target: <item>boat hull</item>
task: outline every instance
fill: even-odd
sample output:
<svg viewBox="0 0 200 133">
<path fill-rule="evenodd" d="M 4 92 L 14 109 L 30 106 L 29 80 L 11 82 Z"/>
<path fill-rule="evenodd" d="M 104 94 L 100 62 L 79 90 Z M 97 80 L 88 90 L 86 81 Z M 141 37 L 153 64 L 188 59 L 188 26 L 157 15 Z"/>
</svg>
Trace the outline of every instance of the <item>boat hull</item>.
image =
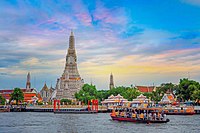
<svg viewBox="0 0 200 133">
<path fill-rule="evenodd" d="M 1 107 L 0 112 L 10 112 L 10 109 L 6 108 L 4 108 L 2 109 Z"/>
<path fill-rule="evenodd" d="M 196 113 L 194 112 L 182 113 L 173 112 L 164 113 L 167 115 L 194 115 Z"/>
<path fill-rule="evenodd" d="M 170 121 L 169 119 L 164 120 L 166 121 L 162 120 L 163 121 L 155 120 L 138 120 L 130 118 L 121 117 L 111 116 L 112 120 L 121 121 L 127 122 L 140 123 L 166 123 Z"/>
</svg>

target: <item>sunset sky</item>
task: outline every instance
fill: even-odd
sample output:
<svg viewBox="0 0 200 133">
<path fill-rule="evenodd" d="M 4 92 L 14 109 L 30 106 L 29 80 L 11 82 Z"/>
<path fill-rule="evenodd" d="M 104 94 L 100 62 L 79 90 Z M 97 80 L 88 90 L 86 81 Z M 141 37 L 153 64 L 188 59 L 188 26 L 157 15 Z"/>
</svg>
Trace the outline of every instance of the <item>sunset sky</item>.
<svg viewBox="0 0 200 133">
<path fill-rule="evenodd" d="M 22 0 L 0 0 L 0 89 L 10 89 L 14 87 L 25 87 L 27 73 L 31 72 L 31 78 L 32 86 L 40 90 L 46 81 L 47 85 L 55 87 L 56 80 L 63 73 L 65 62 L 65 58 L 69 42 L 68 41 L 71 29 L 73 29 L 76 41 L 76 48 L 77 52 L 79 73 L 86 83 L 92 83 L 96 85 L 98 89 L 109 89 L 109 76 L 111 72 L 113 73 L 115 86 L 146 85 L 159 85 L 167 82 L 178 83 L 180 78 L 189 77 L 200 82 L 200 0 L 102 0 L 104 1 L 96 0 Z"/>
</svg>

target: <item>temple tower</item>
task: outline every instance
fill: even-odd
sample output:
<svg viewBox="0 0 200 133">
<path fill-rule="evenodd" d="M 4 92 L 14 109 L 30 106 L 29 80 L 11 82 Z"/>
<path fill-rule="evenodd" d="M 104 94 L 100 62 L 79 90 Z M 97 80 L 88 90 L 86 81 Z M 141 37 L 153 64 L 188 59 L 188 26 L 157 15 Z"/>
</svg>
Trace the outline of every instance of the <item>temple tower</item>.
<svg viewBox="0 0 200 133">
<path fill-rule="evenodd" d="M 69 47 L 67 52 L 66 59 L 65 68 L 63 73 L 61 77 L 59 78 L 58 78 L 56 86 L 57 91 L 56 98 L 59 99 L 67 98 L 68 99 L 75 99 L 74 94 L 80 90 L 82 88 L 83 84 L 83 79 L 81 79 L 81 78 L 78 71 L 77 64 L 77 59 L 75 47 L 75 38 L 72 30 L 69 39 Z"/>
<path fill-rule="evenodd" d="M 30 76 L 30 72 L 28 72 L 27 76 L 26 89 L 30 89 L 31 87 Z"/>
<path fill-rule="evenodd" d="M 112 73 L 111 72 L 110 79 L 110 83 L 109 85 L 110 91 L 113 87 L 114 89 L 114 82 Z"/>
</svg>

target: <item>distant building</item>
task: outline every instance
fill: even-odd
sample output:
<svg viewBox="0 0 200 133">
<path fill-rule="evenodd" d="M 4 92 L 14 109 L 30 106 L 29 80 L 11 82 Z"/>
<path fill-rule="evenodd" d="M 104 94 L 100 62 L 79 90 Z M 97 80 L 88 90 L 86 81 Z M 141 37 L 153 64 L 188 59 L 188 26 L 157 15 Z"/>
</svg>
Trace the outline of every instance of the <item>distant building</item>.
<svg viewBox="0 0 200 133">
<path fill-rule="evenodd" d="M 172 104 L 176 102 L 175 99 L 174 95 L 171 93 L 168 93 L 164 94 L 164 95 L 159 103 L 162 104 Z"/>
<path fill-rule="evenodd" d="M 33 88 L 29 89 L 29 90 L 28 92 L 26 88 L 21 88 L 22 91 L 24 95 L 24 99 L 23 102 L 30 103 L 34 103 L 35 101 L 34 97 L 37 97 L 37 91 Z M 10 90 L 0 90 L 0 94 L 5 98 L 8 103 L 11 97 L 10 94 L 12 94 L 14 90 L 14 89 Z"/>
<path fill-rule="evenodd" d="M 40 92 L 40 94 L 42 98 L 44 103 L 48 103 L 50 101 L 52 93 L 53 93 L 52 87 L 49 89 L 46 84 L 46 82 Z"/>
<path fill-rule="evenodd" d="M 31 88 L 31 84 L 30 79 L 31 79 L 30 72 L 27 74 L 26 87 L 27 88 L 19 88 L 22 90 L 24 97 L 24 98 L 23 102 L 30 103 L 36 103 L 36 101 L 38 101 L 42 100 L 38 94 L 36 89 L 35 88 Z M 0 95 L 1 95 L 5 98 L 8 103 L 11 97 L 10 94 L 12 94 L 14 90 L 15 89 L 10 89 L 12 90 L 0 90 Z"/>
<path fill-rule="evenodd" d="M 113 87 L 114 89 L 114 82 L 112 73 L 111 72 L 110 79 L 110 83 L 109 85 L 110 91 Z"/>
<path fill-rule="evenodd" d="M 146 107 L 148 104 L 149 102 L 150 104 L 151 100 L 147 98 L 147 97 L 142 94 L 138 95 L 140 96 L 136 96 L 138 97 L 129 102 L 131 107 L 142 107 L 140 106 Z"/>
<path fill-rule="evenodd" d="M 101 102 L 103 106 L 112 107 L 112 106 L 123 105 L 129 102 L 128 101 L 128 100 L 124 98 L 123 99 L 123 95 L 122 97 L 119 93 L 117 96 L 112 95 L 107 98 L 109 99 L 105 99 L 105 100 Z"/>
<path fill-rule="evenodd" d="M 156 91 L 156 86 L 135 86 L 139 91 L 143 93 L 147 93 L 150 92 L 150 93 L 154 91 Z"/>
</svg>

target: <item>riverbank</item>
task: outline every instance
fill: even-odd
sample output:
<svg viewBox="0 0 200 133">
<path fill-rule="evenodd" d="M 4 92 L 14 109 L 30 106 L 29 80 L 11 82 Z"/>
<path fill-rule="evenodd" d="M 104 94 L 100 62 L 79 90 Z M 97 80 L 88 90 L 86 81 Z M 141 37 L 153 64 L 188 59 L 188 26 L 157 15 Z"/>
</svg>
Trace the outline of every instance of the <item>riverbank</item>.
<svg viewBox="0 0 200 133">
<path fill-rule="evenodd" d="M 7 112 L 11 111 L 9 112 L 54 112 L 54 109 L 52 105 L 37 105 L 35 106 L 11 106 L 13 107 L 9 109 L 9 111 L 2 111 L 3 112 Z M 64 105 L 60 106 L 60 110 L 63 111 L 70 111 L 82 109 L 87 109 L 88 107 L 88 106 L 72 105 L 65 105 L 63 106 Z M 98 113 L 107 113 L 112 111 L 112 109 L 108 109 L 104 106 L 98 106 Z M 195 114 L 200 114 L 200 106 L 194 106 Z M 6 106 L 1 106 L 5 108 L 3 109 L 7 109 Z"/>
</svg>

